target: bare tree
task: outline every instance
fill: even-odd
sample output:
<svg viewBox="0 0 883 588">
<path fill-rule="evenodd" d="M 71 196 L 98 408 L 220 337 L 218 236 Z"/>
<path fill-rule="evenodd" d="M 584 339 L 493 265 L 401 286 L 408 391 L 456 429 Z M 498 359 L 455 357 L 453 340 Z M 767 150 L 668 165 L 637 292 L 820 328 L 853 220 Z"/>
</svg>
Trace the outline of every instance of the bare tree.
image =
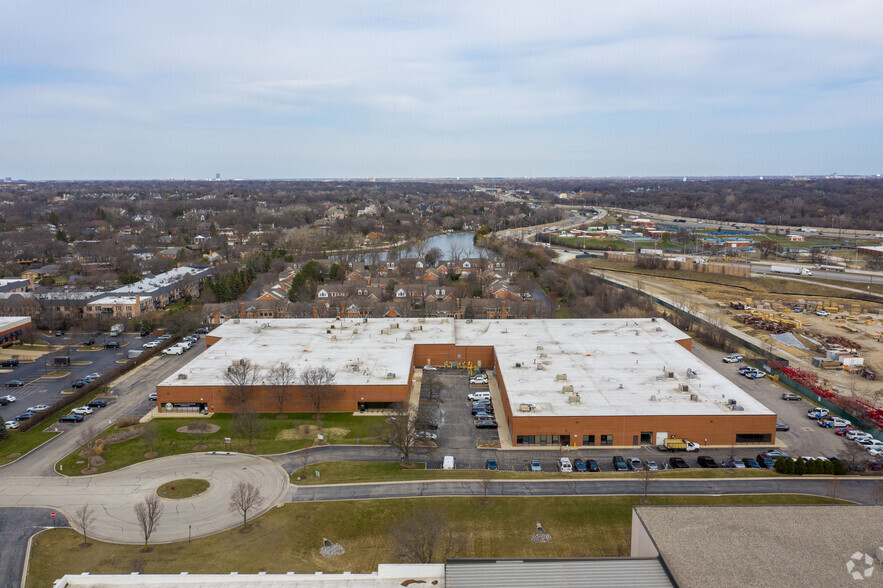
<svg viewBox="0 0 883 588">
<path fill-rule="evenodd" d="M 234 488 L 231 494 L 230 505 L 231 510 L 239 512 L 243 517 L 243 527 L 247 526 L 247 515 L 248 511 L 260 505 L 263 500 L 259 488 L 252 484 L 241 480 Z"/>
<path fill-rule="evenodd" d="M 842 485 L 839 479 L 835 478 L 831 478 L 826 485 L 827 492 L 830 498 L 832 503 L 835 502 L 842 492 Z"/>
<path fill-rule="evenodd" d="M 157 494 L 151 493 L 146 496 L 144 501 L 136 504 L 134 508 L 138 522 L 145 540 L 143 552 L 149 551 L 148 544 L 149 539 L 157 527 L 163 512 L 164 506 Z"/>
<path fill-rule="evenodd" d="M 148 444 L 150 453 L 153 453 L 153 447 L 156 440 L 160 434 L 158 426 L 155 421 L 152 420 L 142 426 L 140 436 L 143 441 Z"/>
<path fill-rule="evenodd" d="M 398 451 L 404 464 L 410 464 L 412 455 L 430 453 L 433 448 L 425 444 L 421 445 L 422 433 L 427 420 L 423 413 L 413 410 L 407 404 L 395 403 L 392 413 L 387 420 L 383 428 L 383 433 L 390 445 Z"/>
<path fill-rule="evenodd" d="M 864 447 L 854 442 L 846 442 L 843 450 L 838 454 L 847 472 L 854 471 L 857 464 L 866 451 Z"/>
<path fill-rule="evenodd" d="M 394 543 L 397 555 L 403 560 L 414 563 L 429 563 L 435 561 L 444 561 L 457 555 L 463 547 L 463 543 L 459 534 L 452 528 L 446 511 L 438 507 L 431 506 L 427 508 L 421 508 L 419 512 L 406 519 L 392 529 L 390 534 Z"/>
<path fill-rule="evenodd" d="M 96 518 L 93 509 L 90 505 L 83 505 L 76 510 L 69 520 L 72 526 L 83 534 L 83 541 L 82 546 L 85 547 L 91 546 L 88 542 L 88 530 Z"/>
<path fill-rule="evenodd" d="M 288 363 L 283 362 L 269 370 L 269 381 L 272 387 L 274 397 L 278 405 L 280 418 L 283 414 L 285 401 L 288 396 L 290 386 L 295 382 L 296 372 Z"/>
<path fill-rule="evenodd" d="M 243 358 L 229 366 L 224 373 L 224 378 L 229 385 L 227 393 L 227 397 L 230 403 L 236 405 L 241 409 L 246 408 L 255 386 L 260 378 L 261 370 L 257 365 L 247 358 Z"/>
<path fill-rule="evenodd" d="M 872 500 L 875 505 L 883 505 L 883 483 L 879 482 L 875 484 L 875 485 L 872 491 Z"/>
<path fill-rule="evenodd" d="M 253 445 L 254 437 L 263 431 L 263 424 L 258 414 L 252 411 L 243 410 L 235 414 L 231 427 L 234 433 L 248 438 L 249 446 Z"/>
<path fill-rule="evenodd" d="M 302 371 L 299 378 L 302 385 L 315 410 L 317 423 L 320 423 L 322 406 L 335 395 L 335 390 L 331 387 L 336 375 L 337 374 L 325 366 L 307 368 Z"/>
<path fill-rule="evenodd" d="M 487 499 L 489 490 L 494 479 L 494 471 L 487 468 L 480 470 L 479 479 L 483 492 L 483 498 L 482 505 L 487 504 Z"/>
<path fill-rule="evenodd" d="M 656 479 L 655 472 L 651 471 L 645 464 L 640 480 L 643 492 L 643 496 L 641 502 L 643 504 L 651 504 L 648 496 L 650 488 Z"/>
<path fill-rule="evenodd" d="M 208 432 L 209 428 L 209 423 L 203 420 L 197 420 L 191 422 L 188 426 L 189 431 L 196 435 L 200 446 L 203 445 L 204 436 Z"/>
<path fill-rule="evenodd" d="M 463 246 L 452 243 L 449 247 L 450 257 L 451 255 L 451 261 L 455 264 L 459 262 L 465 250 Z"/>
<path fill-rule="evenodd" d="M 442 388 L 442 381 L 439 379 L 435 370 L 426 370 L 424 369 L 422 373 L 422 378 L 421 389 L 425 392 L 427 397 L 431 400 L 437 398 Z"/>
</svg>

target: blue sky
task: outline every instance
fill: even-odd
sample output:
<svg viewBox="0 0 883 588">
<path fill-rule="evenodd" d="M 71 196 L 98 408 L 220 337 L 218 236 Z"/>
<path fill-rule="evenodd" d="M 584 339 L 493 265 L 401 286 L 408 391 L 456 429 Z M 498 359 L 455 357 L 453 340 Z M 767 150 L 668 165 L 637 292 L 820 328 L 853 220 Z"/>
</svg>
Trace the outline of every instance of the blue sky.
<svg viewBox="0 0 883 588">
<path fill-rule="evenodd" d="M 219 172 L 224 178 L 738 175 L 881 173 L 883 146 L 883 3 L 878 1 L 600 2 L 341 2 L 249 1 L 53 2 L 0 0 L 0 177 L 51 179 L 210 177 Z"/>
</svg>

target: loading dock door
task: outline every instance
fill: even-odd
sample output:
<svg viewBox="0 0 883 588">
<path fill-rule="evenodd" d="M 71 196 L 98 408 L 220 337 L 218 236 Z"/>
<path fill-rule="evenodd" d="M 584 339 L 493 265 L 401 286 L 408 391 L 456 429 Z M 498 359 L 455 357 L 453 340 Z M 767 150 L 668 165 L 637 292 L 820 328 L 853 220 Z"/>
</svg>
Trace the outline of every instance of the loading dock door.
<svg viewBox="0 0 883 588">
<path fill-rule="evenodd" d="M 668 433 L 666 432 L 657 432 L 656 435 L 656 446 L 660 446 L 664 444 L 664 440 L 668 438 Z"/>
</svg>

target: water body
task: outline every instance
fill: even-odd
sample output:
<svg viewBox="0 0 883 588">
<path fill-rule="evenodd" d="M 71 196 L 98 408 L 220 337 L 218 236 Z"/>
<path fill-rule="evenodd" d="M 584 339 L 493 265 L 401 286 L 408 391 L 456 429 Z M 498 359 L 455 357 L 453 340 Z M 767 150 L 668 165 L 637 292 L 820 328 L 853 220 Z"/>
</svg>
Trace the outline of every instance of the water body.
<svg viewBox="0 0 883 588">
<path fill-rule="evenodd" d="M 487 249 L 476 246 L 473 242 L 473 233 L 448 233 L 434 236 L 421 242 L 424 249 L 424 254 L 433 248 L 438 248 L 441 252 L 441 260 L 450 259 L 452 255 L 451 250 L 452 246 L 458 249 L 460 258 L 474 258 L 483 253 L 485 257 L 495 257 L 494 253 Z M 417 257 L 419 245 L 397 250 L 385 250 L 377 252 L 377 260 L 384 261 L 390 259 L 399 259 L 413 257 Z M 364 261 L 370 255 L 366 252 L 360 256 L 351 256 L 352 259 Z"/>
</svg>

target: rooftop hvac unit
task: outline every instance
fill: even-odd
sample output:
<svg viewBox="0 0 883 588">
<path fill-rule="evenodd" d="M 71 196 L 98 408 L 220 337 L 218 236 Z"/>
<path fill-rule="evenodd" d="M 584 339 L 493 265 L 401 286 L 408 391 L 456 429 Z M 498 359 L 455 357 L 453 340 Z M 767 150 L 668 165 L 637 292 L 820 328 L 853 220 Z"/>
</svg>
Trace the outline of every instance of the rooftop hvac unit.
<svg viewBox="0 0 883 588">
<path fill-rule="evenodd" d="M 540 353 L 539 357 L 542 358 L 546 358 L 549 356 L 545 353 Z"/>
<path fill-rule="evenodd" d="M 666 377 L 670 379 L 674 378 L 675 376 L 674 372 L 670 371 L 668 372 L 666 372 Z"/>
<path fill-rule="evenodd" d="M 390 325 L 390 328 L 394 329 L 398 329 L 399 327 L 399 323 L 394 323 Z"/>
<path fill-rule="evenodd" d="M 262 329 L 263 328 L 268 328 L 270 326 L 269 323 L 265 323 L 267 322 L 261 324 Z"/>
<path fill-rule="evenodd" d="M 657 396 L 655 395 L 651 395 L 650 400 L 652 402 L 656 402 L 657 400 Z"/>
<path fill-rule="evenodd" d="M 389 329 L 382 329 L 381 332 L 382 335 L 388 335 L 390 334 Z"/>
<path fill-rule="evenodd" d="M 685 384 L 680 384 L 678 388 L 680 392 L 688 392 L 689 390 L 689 385 Z"/>
<path fill-rule="evenodd" d="M 734 411 L 744 411 L 744 407 L 743 407 L 740 405 L 732 405 L 731 408 Z"/>
<path fill-rule="evenodd" d="M 522 366 L 523 365 L 519 362 L 516 362 L 514 367 L 517 368 L 521 368 Z"/>
<path fill-rule="evenodd" d="M 556 377 L 556 381 L 567 381 L 567 375 L 565 374 L 557 374 Z"/>
<path fill-rule="evenodd" d="M 361 322 L 366 323 L 368 322 L 368 318 L 363 318 L 363 321 Z"/>
<path fill-rule="evenodd" d="M 415 327 L 414 325 L 413 331 L 422 331 L 423 329 L 422 325 L 416 325 Z"/>
<path fill-rule="evenodd" d="M 390 372 L 386 374 L 386 378 L 387 380 L 391 380 L 395 379 L 396 375 L 395 373 L 391 372 Z"/>
<path fill-rule="evenodd" d="M 541 351 L 545 349 L 544 348 L 542 345 L 538 345 L 536 348 L 537 351 Z"/>
<path fill-rule="evenodd" d="M 694 402 L 698 402 L 698 395 L 695 393 L 691 393 L 690 396 L 690 400 Z"/>
<path fill-rule="evenodd" d="M 337 336 L 336 335 L 332 335 L 330 339 L 333 341 L 336 341 L 337 340 Z"/>
<path fill-rule="evenodd" d="M 541 371 L 545 369 L 544 364 L 540 363 L 537 363 L 536 365 L 536 369 L 539 371 Z"/>
<path fill-rule="evenodd" d="M 573 393 L 574 390 L 573 385 L 566 385 L 562 387 L 562 393 Z"/>
<path fill-rule="evenodd" d="M 177 375 L 177 379 L 182 380 L 186 380 L 187 378 L 187 374 L 185 373 L 180 373 Z"/>
<path fill-rule="evenodd" d="M 726 403 L 730 406 L 736 405 L 737 402 L 736 399 L 728 399 Z"/>
<path fill-rule="evenodd" d="M 232 319 L 232 321 L 234 324 L 238 324 L 240 323 L 240 319 L 236 318 Z"/>
<path fill-rule="evenodd" d="M 689 379 L 693 379 L 697 378 L 697 373 L 691 369 L 688 368 L 686 371 L 686 377 Z"/>
<path fill-rule="evenodd" d="M 410 333 L 406 333 L 404 337 L 405 340 L 409 340 L 411 339 L 411 335 Z"/>
<path fill-rule="evenodd" d="M 473 320 L 471 319 L 467 319 L 464 321 L 468 324 L 473 322 Z"/>
<path fill-rule="evenodd" d="M 568 399 L 569 404 L 573 405 L 580 404 L 581 404 L 581 400 L 579 394 L 571 395 Z"/>
</svg>

